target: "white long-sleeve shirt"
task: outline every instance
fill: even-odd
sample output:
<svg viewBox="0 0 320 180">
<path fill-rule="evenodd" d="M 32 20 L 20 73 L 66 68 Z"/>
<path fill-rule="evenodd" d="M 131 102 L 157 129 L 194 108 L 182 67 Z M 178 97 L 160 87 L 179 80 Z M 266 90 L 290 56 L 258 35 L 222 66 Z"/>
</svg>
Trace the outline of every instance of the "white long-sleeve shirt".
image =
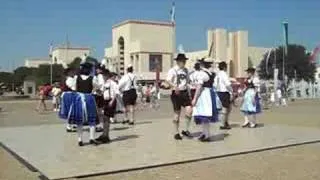
<svg viewBox="0 0 320 180">
<path fill-rule="evenodd" d="M 119 86 L 118 84 L 120 90 L 123 91 L 127 91 L 131 89 L 137 89 L 137 82 L 136 84 L 137 79 L 135 75 L 132 73 L 128 73 L 123 76 L 122 77 L 119 82 Z"/>
<path fill-rule="evenodd" d="M 229 77 L 225 71 L 221 71 L 220 69 L 216 75 L 215 79 L 214 80 L 214 85 L 216 89 L 217 92 L 227 92 L 232 93 L 230 92 L 231 86 L 231 82 L 229 78 Z"/>
<path fill-rule="evenodd" d="M 65 83 L 67 87 L 74 91 L 76 90 L 75 82 L 74 77 L 67 77 Z"/>
<path fill-rule="evenodd" d="M 117 83 L 110 79 L 108 79 L 105 83 L 102 88 L 103 90 L 103 95 L 105 100 L 109 100 L 113 99 L 120 93 L 118 87 Z"/>
<path fill-rule="evenodd" d="M 100 90 L 104 90 L 102 89 L 105 83 L 105 80 L 103 75 L 101 74 L 97 74 L 96 78 L 97 80 L 98 89 Z"/>
</svg>

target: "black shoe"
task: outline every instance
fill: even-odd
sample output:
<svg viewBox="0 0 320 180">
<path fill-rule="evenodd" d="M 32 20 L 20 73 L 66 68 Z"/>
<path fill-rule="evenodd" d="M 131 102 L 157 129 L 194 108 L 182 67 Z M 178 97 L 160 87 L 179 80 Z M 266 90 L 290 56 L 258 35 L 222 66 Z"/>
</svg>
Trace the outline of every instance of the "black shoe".
<svg viewBox="0 0 320 180">
<path fill-rule="evenodd" d="M 95 140 L 102 143 L 109 143 L 110 142 L 110 138 L 108 136 L 104 136 L 102 135 L 97 138 Z"/>
<path fill-rule="evenodd" d="M 99 145 L 99 142 L 95 140 L 91 139 L 89 142 L 89 144 L 95 145 Z"/>
<path fill-rule="evenodd" d="M 83 146 L 83 142 L 81 141 L 79 141 L 78 144 L 79 146 Z"/>
<path fill-rule="evenodd" d="M 174 139 L 177 140 L 182 140 L 182 138 L 180 134 L 175 134 Z"/>
<path fill-rule="evenodd" d="M 203 133 L 198 139 L 200 141 L 204 141 L 202 140 L 206 138 L 206 137 Z"/>
<path fill-rule="evenodd" d="M 103 130 L 104 129 L 100 127 L 96 127 L 95 131 L 98 132 L 102 132 Z"/>
<path fill-rule="evenodd" d="M 230 130 L 231 128 L 232 127 L 226 125 L 224 126 L 220 126 L 220 130 Z"/>
<path fill-rule="evenodd" d="M 246 128 L 249 127 L 250 123 L 245 123 L 247 124 L 243 124 L 242 127 L 242 128 Z"/>
<path fill-rule="evenodd" d="M 193 138 L 192 134 L 188 131 L 184 131 L 184 129 L 181 134 L 189 138 Z"/>
<path fill-rule="evenodd" d="M 205 137 L 199 140 L 202 142 L 210 142 L 210 138 L 209 137 Z"/>
<path fill-rule="evenodd" d="M 127 123 L 130 125 L 134 125 L 136 123 L 132 122 Z"/>
<path fill-rule="evenodd" d="M 125 120 L 121 123 L 124 124 L 129 123 L 129 120 Z"/>
</svg>

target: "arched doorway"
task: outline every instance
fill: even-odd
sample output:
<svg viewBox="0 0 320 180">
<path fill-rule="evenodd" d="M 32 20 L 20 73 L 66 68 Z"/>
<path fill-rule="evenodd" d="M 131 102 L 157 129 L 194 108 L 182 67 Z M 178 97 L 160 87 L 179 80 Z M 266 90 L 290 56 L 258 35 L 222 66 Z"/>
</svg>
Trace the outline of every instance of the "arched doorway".
<svg viewBox="0 0 320 180">
<path fill-rule="evenodd" d="M 124 73 L 124 60 L 125 50 L 124 39 L 122 36 L 118 39 L 119 55 L 119 61 L 117 65 L 117 72 L 118 70 L 121 75 L 125 74 Z"/>
</svg>

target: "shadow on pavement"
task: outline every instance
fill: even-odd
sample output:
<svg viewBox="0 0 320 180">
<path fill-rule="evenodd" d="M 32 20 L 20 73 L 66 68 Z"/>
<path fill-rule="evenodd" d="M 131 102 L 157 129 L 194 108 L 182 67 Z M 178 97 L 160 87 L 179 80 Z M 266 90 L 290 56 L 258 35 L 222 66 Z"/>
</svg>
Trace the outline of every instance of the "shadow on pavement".
<svg viewBox="0 0 320 180">
<path fill-rule="evenodd" d="M 139 122 L 135 122 L 135 125 L 150 124 L 152 123 L 152 121 L 141 121 Z"/>
<path fill-rule="evenodd" d="M 123 135 L 125 136 L 120 136 L 116 138 L 111 140 L 112 142 L 116 142 L 123 141 L 130 139 L 135 139 L 140 137 L 137 135 Z"/>
<path fill-rule="evenodd" d="M 129 129 L 129 127 L 115 127 L 110 130 L 116 131 L 125 130 Z"/>
<path fill-rule="evenodd" d="M 225 138 L 229 136 L 229 134 L 227 133 L 223 133 L 219 134 L 213 135 L 209 137 L 211 143 L 212 142 L 223 141 Z"/>
</svg>

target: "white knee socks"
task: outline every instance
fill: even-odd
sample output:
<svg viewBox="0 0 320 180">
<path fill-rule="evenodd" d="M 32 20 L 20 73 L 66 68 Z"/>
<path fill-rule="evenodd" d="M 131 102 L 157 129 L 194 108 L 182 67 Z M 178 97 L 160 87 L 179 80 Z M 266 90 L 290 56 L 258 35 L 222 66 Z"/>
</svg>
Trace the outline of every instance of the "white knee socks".
<svg viewBox="0 0 320 180">
<path fill-rule="evenodd" d="M 134 111 L 134 106 L 130 106 L 129 110 L 130 108 L 129 112 L 130 110 L 130 122 L 134 122 L 135 118 L 134 120 L 135 111 L 134 113 L 135 109 Z"/>
<path fill-rule="evenodd" d="M 249 119 L 247 115 L 245 115 L 244 118 L 245 121 L 244 121 L 243 125 L 247 125 L 249 123 Z"/>
<path fill-rule="evenodd" d="M 79 142 L 83 141 L 82 140 L 82 136 L 83 132 L 82 127 L 83 126 L 79 125 L 77 127 L 78 141 Z"/>
<path fill-rule="evenodd" d="M 179 134 L 180 133 L 179 130 L 179 121 L 175 120 L 174 119 L 173 125 L 174 123 L 174 128 L 175 134 Z"/>
<path fill-rule="evenodd" d="M 256 115 L 254 114 L 253 113 L 252 118 L 250 122 L 250 126 L 251 124 L 252 126 L 256 124 Z"/>
<path fill-rule="evenodd" d="M 95 138 L 95 126 L 90 126 L 90 140 L 94 140 Z"/>
<path fill-rule="evenodd" d="M 191 117 L 189 116 L 185 116 L 186 126 L 186 130 L 189 131 L 191 122 Z"/>
<path fill-rule="evenodd" d="M 208 123 L 203 123 L 202 125 L 203 131 L 203 135 L 205 135 L 205 137 L 209 137 L 210 135 L 210 124 Z"/>
</svg>

